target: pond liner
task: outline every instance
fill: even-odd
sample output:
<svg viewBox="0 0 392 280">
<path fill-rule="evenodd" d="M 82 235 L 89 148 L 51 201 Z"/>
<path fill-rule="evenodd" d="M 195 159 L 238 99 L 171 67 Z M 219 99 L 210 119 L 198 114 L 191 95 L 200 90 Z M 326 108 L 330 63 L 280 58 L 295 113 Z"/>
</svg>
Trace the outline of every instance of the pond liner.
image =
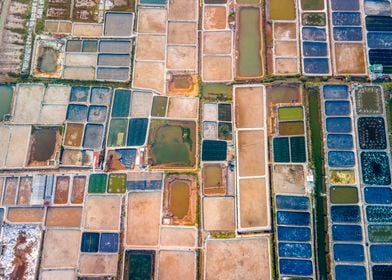
<svg viewBox="0 0 392 280">
<path fill-rule="evenodd" d="M 332 237 L 333 241 L 361 241 L 363 240 L 362 231 L 362 227 L 359 225 L 333 225 L 332 228 Z"/>
</svg>

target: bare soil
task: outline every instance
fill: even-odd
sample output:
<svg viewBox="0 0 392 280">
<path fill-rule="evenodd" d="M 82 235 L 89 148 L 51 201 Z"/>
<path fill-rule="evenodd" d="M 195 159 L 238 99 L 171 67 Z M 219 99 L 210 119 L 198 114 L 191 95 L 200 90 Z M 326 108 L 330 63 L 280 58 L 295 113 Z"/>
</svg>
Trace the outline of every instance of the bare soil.
<svg viewBox="0 0 392 280">
<path fill-rule="evenodd" d="M 168 117 L 177 118 L 197 118 L 198 114 L 198 98 L 170 97 L 169 100 L 167 113 Z"/>
<path fill-rule="evenodd" d="M 202 73 L 203 81 L 231 81 L 233 78 L 233 62 L 231 56 L 205 56 L 201 59 L 203 59 L 203 71 Z"/>
<path fill-rule="evenodd" d="M 82 211 L 82 207 L 48 207 L 45 225 L 48 227 L 72 227 L 79 228 L 81 224 Z"/>
<path fill-rule="evenodd" d="M 280 75 L 286 75 L 297 74 L 299 73 L 298 66 L 298 58 L 275 58 L 275 69 L 274 73 Z"/>
<path fill-rule="evenodd" d="M 208 231 L 234 231 L 236 227 L 235 226 L 235 202 L 233 197 L 204 197 L 203 200 L 203 220 L 204 229 Z"/>
<path fill-rule="evenodd" d="M 43 248 L 41 266 L 43 268 L 76 268 L 80 249 L 80 242 L 81 232 L 78 230 L 49 229 L 48 229 L 46 232 Z"/>
<path fill-rule="evenodd" d="M 20 179 L 18 195 L 17 202 L 18 205 L 30 205 L 30 201 L 32 189 L 32 177 L 21 177 Z"/>
<path fill-rule="evenodd" d="M 84 128 L 84 124 L 68 123 L 66 127 L 66 131 L 64 141 L 64 145 L 74 147 L 80 147 L 82 143 L 83 134 Z"/>
<path fill-rule="evenodd" d="M 296 39 L 297 38 L 296 31 L 296 23 L 279 22 L 275 22 L 274 25 L 274 38 L 278 40 Z"/>
<path fill-rule="evenodd" d="M 111 275 L 115 276 L 117 274 L 118 256 L 117 254 L 101 254 L 97 255 L 85 254 L 81 254 L 79 262 L 79 270 L 80 274 L 89 275 L 93 274 L 96 275 L 104 275 L 106 276 Z"/>
<path fill-rule="evenodd" d="M 169 227 L 161 227 L 160 238 L 160 246 L 177 247 L 186 247 L 193 248 L 196 246 L 197 236 L 197 231 L 195 228 L 187 227 L 167 226 Z"/>
<path fill-rule="evenodd" d="M 263 237 L 259 237 L 255 238 L 246 238 L 227 240 L 220 239 L 214 240 L 207 240 L 206 245 L 205 267 L 206 271 L 206 279 L 221 280 L 255 279 L 263 280 L 267 280 L 271 279 L 271 262 L 269 250 L 270 244 L 269 238 Z"/>
<path fill-rule="evenodd" d="M 126 242 L 128 245 L 147 246 L 154 246 L 158 245 L 161 209 L 161 192 L 150 192 L 146 193 L 129 193 L 128 198 L 127 224 L 126 233 Z"/>
<path fill-rule="evenodd" d="M 135 64 L 134 74 L 133 87 L 137 88 L 151 89 L 163 94 L 165 90 L 165 78 L 164 63 L 160 62 L 143 62 L 137 61 Z"/>
<path fill-rule="evenodd" d="M 232 33 L 231 31 L 209 32 L 205 31 L 207 32 L 203 32 L 203 54 L 207 55 L 222 54 L 220 55 L 227 54 L 231 54 L 232 52 Z"/>
<path fill-rule="evenodd" d="M 187 70 L 196 71 L 197 63 L 197 47 L 189 46 L 168 46 L 167 49 L 167 68 L 171 70 L 179 70 L 183 71 Z"/>
<path fill-rule="evenodd" d="M 58 176 L 56 179 L 56 183 L 54 197 L 54 204 L 66 204 L 68 201 L 69 192 L 70 182 L 70 177 L 68 176 Z"/>
<path fill-rule="evenodd" d="M 278 56 L 297 56 L 297 42 L 295 41 L 276 41 L 275 44 L 275 55 Z"/>
<path fill-rule="evenodd" d="M 101 37 L 103 33 L 103 25 L 101 24 L 96 24 L 90 23 L 92 24 L 78 23 L 73 23 L 73 27 L 72 34 L 74 37 Z"/>
<path fill-rule="evenodd" d="M 366 73 L 365 58 L 364 47 L 363 43 L 335 43 L 335 50 L 336 70 L 337 74 L 362 74 Z"/>
<path fill-rule="evenodd" d="M 183 20 L 196 21 L 197 19 L 197 7 L 198 1 L 194 0 L 172 0 L 170 1 L 169 10 L 169 20 Z"/>
<path fill-rule="evenodd" d="M 238 131 L 238 161 L 239 175 L 240 177 L 251 176 L 262 176 L 266 174 L 266 164 L 265 154 L 267 151 L 267 143 L 265 143 L 265 131 Z"/>
<path fill-rule="evenodd" d="M 5 188 L 3 201 L 3 205 L 13 205 L 16 203 L 16 199 L 18 188 L 18 181 L 19 183 L 18 177 L 9 177 L 6 179 Z"/>
<path fill-rule="evenodd" d="M 168 44 L 196 44 L 197 42 L 197 24 L 192 22 L 169 22 L 168 27 Z"/>
<path fill-rule="evenodd" d="M 84 202 L 84 197 L 86 182 L 86 177 L 84 176 L 75 176 L 73 179 L 73 184 L 71 196 L 71 203 L 76 204 L 80 204 Z"/>
<path fill-rule="evenodd" d="M 244 229 L 247 228 L 251 228 L 270 227 L 269 220 L 270 211 L 268 191 L 267 190 L 266 181 L 263 177 L 259 179 L 240 179 L 239 184 L 239 217 L 239 227 Z"/>
<path fill-rule="evenodd" d="M 13 223 L 42 223 L 44 218 L 45 211 L 44 208 L 36 207 L 21 207 L 15 208 L 12 207 L 8 208 L 7 216 L 7 220 Z"/>
<path fill-rule="evenodd" d="M 166 9 L 160 8 L 145 8 L 141 7 L 138 11 L 138 20 L 137 31 L 140 33 L 166 33 L 167 12 Z"/>
<path fill-rule="evenodd" d="M 159 251 L 159 264 L 158 279 L 163 280 L 181 279 L 185 279 L 189 280 L 196 279 L 196 256 L 194 252 L 182 251 Z"/>
<path fill-rule="evenodd" d="M 226 8 L 222 6 L 205 6 L 204 10 L 203 21 L 203 26 L 205 30 L 212 30 L 225 29 L 227 25 L 227 17 Z"/>
<path fill-rule="evenodd" d="M 90 195 L 87 199 L 85 206 L 84 219 L 84 228 L 91 230 L 119 230 L 120 223 L 120 219 L 121 197 L 116 195 L 94 196 Z"/>
<path fill-rule="evenodd" d="M 136 58 L 138 60 L 154 60 L 163 61 L 165 58 L 166 36 L 156 35 L 143 34 L 139 34 L 137 39 Z"/>
<path fill-rule="evenodd" d="M 235 90 L 235 120 L 237 128 L 260 128 L 264 127 L 264 112 L 265 108 L 264 99 L 264 89 L 261 87 L 236 87 Z"/>
<path fill-rule="evenodd" d="M 305 194 L 305 176 L 304 169 L 302 165 L 275 165 L 273 171 L 273 187 L 274 193 L 293 194 Z"/>
</svg>

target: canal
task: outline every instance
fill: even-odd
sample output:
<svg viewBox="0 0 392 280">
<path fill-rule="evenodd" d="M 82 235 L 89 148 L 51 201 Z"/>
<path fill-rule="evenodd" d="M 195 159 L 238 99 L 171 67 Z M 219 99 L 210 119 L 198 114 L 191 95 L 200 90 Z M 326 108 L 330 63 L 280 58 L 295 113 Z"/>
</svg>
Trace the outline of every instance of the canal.
<svg viewBox="0 0 392 280">
<path fill-rule="evenodd" d="M 327 243 L 325 231 L 324 208 L 323 172 L 323 167 L 322 132 L 320 109 L 319 92 L 318 88 L 306 89 L 305 92 L 308 98 L 309 120 L 311 136 L 312 160 L 314 165 L 315 195 L 315 200 L 316 204 L 315 207 L 316 241 L 317 259 L 318 279 L 325 280 L 327 279 L 327 274 L 326 251 Z"/>
</svg>

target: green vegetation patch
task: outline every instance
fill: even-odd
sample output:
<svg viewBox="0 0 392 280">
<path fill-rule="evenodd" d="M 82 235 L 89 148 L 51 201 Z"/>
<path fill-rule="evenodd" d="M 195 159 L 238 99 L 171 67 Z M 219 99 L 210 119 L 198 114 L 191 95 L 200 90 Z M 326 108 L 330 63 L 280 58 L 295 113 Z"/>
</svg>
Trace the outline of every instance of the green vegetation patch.
<svg viewBox="0 0 392 280">
<path fill-rule="evenodd" d="M 278 110 L 278 116 L 279 120 L 283 121 L 298 120 L 302 120 L 304 116 L 303 112 L 303 108 L 299 106 L 294 106 L 290 107 L 279 107 Z"/>
<path fill-rule="evenodd" d="M 333 203 L 340 204 L 353 203 L 357 203 L 358 201 L 358 193 L 356 188 L 354 187 L 335 187 L 335 186 L 330 188 L 330 194 L 331 202 Z"/>
<path fill-rule="evenodd" d="M 151 115 L 154 117 L 165 117 L 166 113 L 167 103 L 168 98 L 163 96 L 154 96 L 153 100 L 152 109 Z"/>
<path fill-rule="evenodd" d="M 204 98 L 209 99 L 227 100 L 231 100 L 232 98 L 232 86 L 229 86 L 225 84 L 213 83 L 211 84 L 202 84 L 202 94 Z"/>
<path fill-rule="evenodd" d="M 325 26 L 326 24 L 326 17 L 324 13 L 303 13 L 302 16 L 302 24 L 305 26 Z"/>
<path fill-rule="evenodd" d="M 91 193 L 105 193 L 106 188 L 107 176 L 106 174 L 91 174 L 89 180 L 88 192 Z"/>
<path fill-rule="evenodd" d="M 108 189 L 108 193 L 125 193 L 126 189 L 126 174 L 110 174 L 109 177 Z"/>
<path fill-rule="evenodd" d="M 392 225 L 369 225 L 368 228 L 369 240 L 372 242 L 392 242 Z"/>
</svg>

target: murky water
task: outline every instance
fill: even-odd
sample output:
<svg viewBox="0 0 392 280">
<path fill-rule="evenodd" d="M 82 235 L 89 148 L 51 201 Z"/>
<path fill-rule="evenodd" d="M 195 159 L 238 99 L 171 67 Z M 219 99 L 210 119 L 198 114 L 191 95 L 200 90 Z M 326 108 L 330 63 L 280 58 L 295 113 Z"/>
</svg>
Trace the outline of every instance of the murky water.
<svg viewBox="0 0 392 280">
<path fill-rule="evenodd" d="M 181 180 L 177 180 L 172 183 L 171 182 L 170 205 L 170 209 L 172 214 L 179 219 L 183 218 L 187 215 L 189 207 L 189 203 L 190 189 L 189 184 L 186 182 Z"/>
<path fill-rule="evenodd" d="M 271 0 L 270 3 L 270 18 L 273 20 L 294 20 L 296 17 L 296 13 L 295 4 L 293 0 Z"/>
<path fill-rule="evenodd" d="M 58 54 L 57 51 L 52 48 L 44 48 L 43 52 L 41 56 L 38 60 L 38 68 L 43 72 L 52 73 L 56 71 L 57 67 L 57 58 Z"/>
<path fill-rule="evenodd" d="M 262 75 L 261 50 L 260 18 L 260 8 L 247 7 L 245 8 L 241 8 L 239 14 L 239 43 L 238 73 L 237 73 L 239 77 L 258 77 Z"/>
<path fill-rule="evenodd" d="M 2 121 L 4 116 L 4 115 L 9 114 L 11 110 L 11 106 L 13 91 L 12 87 L 5 85 L 0 85 L 0 121 Z"/>
</svg>

